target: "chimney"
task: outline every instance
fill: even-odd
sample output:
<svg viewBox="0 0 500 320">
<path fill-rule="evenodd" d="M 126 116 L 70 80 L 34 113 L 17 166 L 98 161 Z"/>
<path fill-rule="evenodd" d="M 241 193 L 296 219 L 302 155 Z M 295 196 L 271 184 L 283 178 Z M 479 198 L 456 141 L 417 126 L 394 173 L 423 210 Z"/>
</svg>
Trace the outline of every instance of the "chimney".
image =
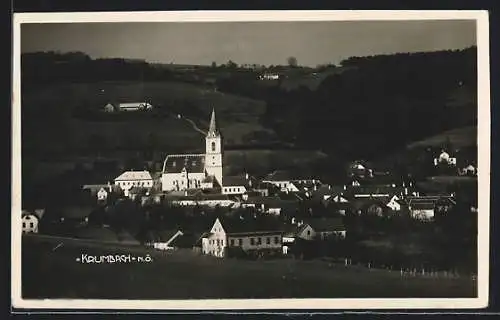
<svg viewBox="0 0 500 320">
<path fill-rule="evenodd" d="M 407 195 L 408 195 L 408 188 L 405 187 L 404 190 L 404 194 Z"/>
<path fill-rule="evenodd" d="M 108 181 L 108 184 L 107 184 L 109 192 L 112 192 L 112 187 L 110 181 Z"/>
<path fill-rule="evenodd" d="M 245 175 L 245 179 L 248 180 L 249 180 L 249 175 L 247 172 Z"/>
<path fill-rule="evenodd" d="M 345 184 L 343 187 L 343 190 L 347 190 L 347 186 Z"/>
</svg>

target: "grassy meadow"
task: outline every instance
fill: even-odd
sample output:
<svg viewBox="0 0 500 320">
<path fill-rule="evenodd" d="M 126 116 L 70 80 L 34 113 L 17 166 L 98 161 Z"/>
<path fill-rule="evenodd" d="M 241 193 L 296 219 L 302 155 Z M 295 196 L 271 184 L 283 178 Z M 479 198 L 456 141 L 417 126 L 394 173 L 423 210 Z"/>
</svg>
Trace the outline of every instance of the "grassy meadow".
<svg viewBox="0 0 500 320">
<path fill-rule="evenodd" d="M 476 296 L 476 283 L 472 279 L 417 276 L 401 276 L 399 271 L 376 270 L 353 266 L 348 267 L 317 260 L 305 261 L 286 258 L 266 261 L 246 261 L 231 259 L 222 260 L 210 257 L 197 255 L 189 250 L 181 250 L 171 253 L 153 252 L 146 249 L 128 249 L 121 247 L 79 245 L 78 242 L 63 242 L 57 249 L 53 250 L 61 241 L 47 241 L 34 238 L 23 239 L 22 298 L 120 299 L 168 299 L 259 298 L 406 298 L 471 297 Z M 82 264 L 75 260 L 83 254 L 96 255 L 117 254 L 121 253 L 139 256 L 151 255 L 152 259 L 150 263 L 93 264 Z"/>
</svg>

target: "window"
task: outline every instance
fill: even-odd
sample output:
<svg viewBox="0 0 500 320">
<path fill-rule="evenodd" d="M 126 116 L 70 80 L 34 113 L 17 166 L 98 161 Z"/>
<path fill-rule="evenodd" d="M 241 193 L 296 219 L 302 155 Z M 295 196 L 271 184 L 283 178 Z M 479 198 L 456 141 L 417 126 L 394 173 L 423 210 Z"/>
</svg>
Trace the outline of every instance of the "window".
<svg viewBox="0 0 500 320">
<path fill-rule="evenodd" d="M 32 222 L 30 222 L 30 228 L 34 228 L 34 223 Z"/>
<path fill-rule="evenodd" d="M 216 147 L 216 143 L 214 142 L 211 143 L 211 148 L 212 152 L 215 152 Z"/>
<path fill-rule="evenodd" d="M 242 239 L 238 239 L 238 242 L 239 246 L 242 246 Z"/>
<path fill-rule="evenodd" d="M 27 223 L 23 222 L 23 229 L 26 228 L 26 224 Z"/>
<path fill-rule="evenodd" d="M 234 246 L 235 242 L 234 239 L 231 239 L 230 242 L 230 246 Z"/>
<path fill-rule="evenodd" d="M 310 230 L 307 230 L 307 235 L 310 235 L 311 231 L 310 233 Z"/>
<path fill-rule="evenodd" d="M 270 239 L 268 236 L 266 239 L 266 244 L 270 245 L 268 244 L 270 244 Z"/>
<path fill-rule="evenodd" d="M 277 237 L 274 237 L 274 241 L 276 245 L 277 244 L 279 243 L 279 237 L 275 236 Z"/>
<path fill-rule="evenodd" d="M 250 238 L 250 244 L 253 245 L 255 244 L 254 238 Z"/>
<path fill-rule="evenodd" d="M 224 239 L 221 239 L 221 246 L 224 246 Z"/>
<path fill-rule="evenodd" d="M 262 244 L 262 240 L 260 236 L 258 239 L 258 244 L 257 242 L 258 245 Z"/>
</svg>

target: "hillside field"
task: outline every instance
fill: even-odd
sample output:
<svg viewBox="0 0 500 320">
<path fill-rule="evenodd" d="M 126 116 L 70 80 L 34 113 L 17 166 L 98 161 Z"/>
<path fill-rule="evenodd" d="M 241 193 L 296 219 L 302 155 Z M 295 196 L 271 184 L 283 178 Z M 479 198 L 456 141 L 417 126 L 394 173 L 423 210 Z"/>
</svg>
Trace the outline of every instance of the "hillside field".
<svg viewBox="0 0 500 320">
<path fill-rule="evenodd" d="M 468 278 L 438 278 L 419 276 L 401 276 L 399 272 L 394 272 L 352 266 L 348 267 L 317 260 L 307 261 L 288 259 L 261 261 L 249 261 L 230 259 L 225 260 L 196 255 L 190 250 L 180 250 L 173 253 L 166 253 L 125 249 L 121 247 L 114 249 L 107 247 L 87 247 L 63 242 L 56 250 L 52 249 L 60 242 L 40 241 L 24 239 L 23 247 L 22 290 L 23 298 L 124 299 L 189 299 L 224 298 L 399 298 L 475 297 L 476 293 L 476 282 Z M 95 264 L 82 264 L 75 260 L 83 254 L 95 255 L 118 254 L 125 253 L 143 257 L 149 253 L 153 260 L 149 263 Z"/>
<path fill-rule="evenodd" d="M 81 148 L 87 146 L 91 135 L 100 136 L 111 147 L 126 147 L 134 143 L 144 146 L 149 135 L 154 135 L 159 146 L 192 148 L 199 146 L 197 142 L 201 136 L 186 120 L 176 118 L 177 114 L 193 120 L 202 130 L 206 130 L 212 109 L 216 108 L 218 124 L 230 143 L 239 144 L 245 143 L 248 136 L 255 132 L 267 132 L 267 136 L 273 136 L 273 131 L 265 128 L 259 123 L 259 117 L 267 110 L 264 102 L 217 92 L 202 86 L 178 82 L 146 83 L 106 82 L 93 84 L 79 83 L 50 86 L 23 92 L 23 142 L 27 148 L 36 148 L 41 144 L 47 144 L 49 148 Z M 103 120 L 97 121 L 87 119 L 75 118 L 75 110 L 100 110 L 109 102 L 130 102 L 149 100 L 155 106 L 165 111 L 164 115 L 155 119 L 139 115 L 115 120 L 112 115 Z M 39 121 L 43 117 L 44 121 Z"/>
</svg>

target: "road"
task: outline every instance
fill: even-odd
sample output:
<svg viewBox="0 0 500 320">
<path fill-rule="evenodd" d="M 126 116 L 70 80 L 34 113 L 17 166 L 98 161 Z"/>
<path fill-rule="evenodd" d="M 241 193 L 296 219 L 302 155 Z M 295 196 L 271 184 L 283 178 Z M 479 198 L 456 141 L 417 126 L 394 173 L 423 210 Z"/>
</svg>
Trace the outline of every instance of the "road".
<svg viewBox="0 0 500 320">
<path fill-rule="evenodd" d="M 191 124 L 194 130 L 200 133 L 205 136 L 206 134 L 206 132 L 200 129 L 191 119 L 183 117 L 182 115 L 179 115 L 181 118 L 185 120 Z"/>
</svg>

